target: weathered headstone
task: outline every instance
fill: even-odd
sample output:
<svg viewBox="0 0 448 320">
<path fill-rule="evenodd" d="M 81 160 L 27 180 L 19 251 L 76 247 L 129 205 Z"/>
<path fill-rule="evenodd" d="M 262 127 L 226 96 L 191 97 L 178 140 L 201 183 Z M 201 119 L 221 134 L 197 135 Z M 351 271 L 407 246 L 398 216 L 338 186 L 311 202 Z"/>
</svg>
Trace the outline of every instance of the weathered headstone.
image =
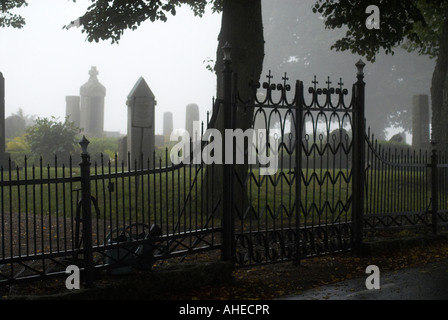
<svg viewBox="0 0 448 320">
<path fill-rule="evenodd" d="M 165 136 L 170 136 L 173 130 L 173 116 L 171 112 L 165 112 L 163 118 L 163 135 Z"/>
<path fill-rule="evenodd" d="M 80 97 L 78 96 L 66 96 L 66 117 L 69 117 L 69 121 L 70 121 L 74 122 L 75 126 L 80 127 L 81 127 L 80 116 L 81 118 L 80 111 Z"/>
<path fill-rule="evenodd" d="M 8 168 L 10 154 L 5 152 L 6 147 L 5 130 L 5 80 L 2 73 L 0 71 L 0 166 L 4 168 Z"/>
<path fill-rule="evenodd" d="M 7 139 L 11 139 L 20 136 L 25 133 L 26 127 L 26 122 L 24 118 L 19 116 L 20 115 L 11 115 L 5 119 L 5 136 Z"/>
<path fill-rule="evenodd" d="M 127 164 L 134 169 L 136 161 L 138 168 L 147 168 L 148 159 L 152 162 L 152 157 L 154 149 L 154 120 L 156 100 L 154 95 L 149 87 L 143 77 L 140 77 L 129 94 L 127 99 L 128 113 L 127 140 L 127 147 L 131 157 L 131 164 Z"/>
<path fill-rule="evenodd" d="M 195 141 L 200 139 L 200 137 L 195 137 L 193 132 L 194 128 L 193 126 L 194 122 L 195 121 L 199 121 L 199 109 L 197 104 L 188 104 L 186 107 L 186 121 L 185 128 L 188 132 L 192 140 Z M 200 133 L 201 132 L 197 133 L 200 134 Z"/>
<path fill-rule="evenodd" d="M 398 143 L 402 143 L 404 140 L 404 138 L 402 134 L 400 133 L 398 133 L 394 135 L 389 139 L 389 141 Z"/>
<path fill-rule="evenodd" d="M 429 99 L 428 95 L 413 95 L 412 132 L 412 144 L 413 148 L 418 149 L 424 150 L 429 148 L 430 144 L 430 131 L 429 108 Z"/>
<path fill-rule="evenodd" d="M 351 143 L 351 138 L 349 133 L 345 128 L 334 129 L 334 130 L 330 132 L 328 139 L 329 148 L 327 150 L 327 155 L 330 165 L 340 168 L 347 168 L 347 167 L 351 160 L 351 151 L 350 147 Z"/>
<path fill-rule="evenodd" d="M 106 93 L 106 89 L 99 81 L 97 77 L 99 73 L 95 67 L 92 67 L 89 72 L 90 77 L 87 83 L 80 87 L 80 102 L 81 106 L 80 125 L 84 130 L 85 134 L 96 136 L 102 136 L 104 128 L 104 101 Z"/>
</svg>

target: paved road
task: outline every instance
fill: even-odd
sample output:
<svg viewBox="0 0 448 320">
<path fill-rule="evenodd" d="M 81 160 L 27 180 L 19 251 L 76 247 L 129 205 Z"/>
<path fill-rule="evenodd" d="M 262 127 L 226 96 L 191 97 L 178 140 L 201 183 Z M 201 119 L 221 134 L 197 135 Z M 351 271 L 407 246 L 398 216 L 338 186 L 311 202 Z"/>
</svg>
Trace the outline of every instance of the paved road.
<svg viewBox="0 0 448 320">
<path fill-rule="evenodd" d="M 368 290 L 366 287 L 366 280 L 369 274 L 364 278 L 348 280 L 332 285 L 325 286 L 307 291 L 300 295 L 280 297 L 283 300 L 448 300 L 448 259 L 415 268 L 404 269 L 392 272 L 380 272 L 380 288 Z"/>
</svg>

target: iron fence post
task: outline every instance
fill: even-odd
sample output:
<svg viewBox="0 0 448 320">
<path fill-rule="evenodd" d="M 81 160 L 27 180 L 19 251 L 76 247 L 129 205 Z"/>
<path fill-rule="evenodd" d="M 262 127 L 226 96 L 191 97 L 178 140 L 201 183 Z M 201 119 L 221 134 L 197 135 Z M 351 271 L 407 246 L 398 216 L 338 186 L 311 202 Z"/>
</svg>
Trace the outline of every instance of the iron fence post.
<svg viewBox="0 0 448 320">
<path fill-rule="evenodd" d="M 431 186 L 432 220 L 432 232 L 435 236 L 437 233 L 438 225 L 438 168 L 438 156 L 437 152 L 435 148 L 434 147 L 431 153 Z"/>
<path fill-rule="evenodd" d="M 295 168 L 294 172 L 295 176 L 295 182 L 296 186 L 295 191 L 295 204 L 296 226 L 296 244 L 294 262 L 297 266 L 300 262 L 300 226 L 301 218 L 300 220 L 301 206 L 301 195 L 302 161 L 302 150 L 303 128 L 303 81 L 296 81 L 296 102 L 297 104 L 295 124 Z"/>
<path fill-rule="evenodd" d="M 223 80 L 223 116 L 224 120 L 223 141 L 222 151 L 223 167 L 223 203 L 222 220 L 223 232 L 222 255 L 222 260 L 224 261 L 233 262 L 235 253 L 234 238 L 233 195 L 233 170 L 232 164 L 226 163 L 225 159 L 227 158 L 225 154 L 226 146 L 227 143 L 233 143 L 233 141 L 226 141 L 225 129 L 232 129 L 232 73 L 230 53 L 231 48 L 228 42 L 222 48 L 224 54 L 223 63 L 224 67 L 222 72 Z"/>
<path fill-rule="evenodd" d="M 82 196 L 81 200 L 82 214 L 82 234 L 83 240 L 84 262 L 85 282 L 87 287 L 92 287 L 94 282 L 92 245 L 91 204 L 91 196 L 90 173 L 90 157 L 87 151 L 87 147 L 89 142 L 84 135 L 82 139 L 79 143 L 82 149 L 81 156 L 82 160 L 80 164 L 82 183 L 81 181 Z"/>
<path fill-rule="evenodd" d="M 365 167 L 365 89 L 364 74 L 363 70 L 366 64 L 361 60 L 356 63 L 357 71 L 357 82 L 353 85 L 354 102 L 353 143 L 352 160 L 353 158 L 352 191 L 352 245 L 355 255 L 362 255 L 363 247 L 363 227 L 364 205 L 364 199 Z"/>
</svg>

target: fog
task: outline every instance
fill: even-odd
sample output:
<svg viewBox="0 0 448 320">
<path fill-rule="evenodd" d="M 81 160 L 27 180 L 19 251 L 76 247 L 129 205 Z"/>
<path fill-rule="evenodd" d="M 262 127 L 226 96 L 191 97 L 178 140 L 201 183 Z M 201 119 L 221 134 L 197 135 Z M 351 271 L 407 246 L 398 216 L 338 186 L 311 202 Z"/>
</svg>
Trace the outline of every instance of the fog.
<svg viewBox="0 0 448 320">
<path fill-rule="evenodd" d="M 195 17 L 188 8 L 181 8 L 175 17 L 169 16 L 168 23 L 146 21 L 136 31 L 126 31 L 118 45 L 108 42 L 88 43 L 79 28 L 65 30 L 61 28 L 84 12 L 90 1 L 31 0 L 28 7 L 16 11 L 26 18 L 26 26 L 19 30 L 8 28 L 0 29 L 1 48 L 0 53 L 0 69 L 6 80 L 6 117 L 22 108 L 25 114 L 44 117 L 55 116 L 61 118 L 65 117 L 65 95 L 79 95 L 79 89 L 89 78 L 88 72 L 92 66 L 96 66 L 99 72 L 98 79 L 106 88 L 104 127 L 106 131 L 118 131 L 126 134 L 127 116 L 126 97 L 140 76 L 144 77 L 157 99 L 155 134 L 162 134 L 163 112 L 168 111 L 173 112 L 174 128 L 184 128 L 186 104 L 198 103 L 201 120 L 205 120 L 206 112 L 211 109 L 211 102 L 216 90 L 216 76 L 206 68 L 206 60 L 215 60 L 218 33 L 220 29 L 220 15 L 208 12 L 203 18 Z M 329 48 L 343 34 L 344 30 L 326 30 L 322 19 L 311 11 L 312 0 L 263 0 L 263 12 L 265 47 L 264 74 L 271 70 L 277 83 L 287 71 L 291 84 L 297 79 L 303 80 L 307 89 L 315 75 L 322 86 L 330 75 L 335 86 L 341 76 L 346 87 L 350 89 L 355 80 L 356 69 L 354 65 L 361 57 L 345 52 L 335 52 Z M 388 137 L 404 128 L 390 129 L 389 116 L 400 114 L 404 120 L 402 126 L 409 130 L 413 94 L 430 94 L 430 81 L 435 62 L 399 48 L 394 56 L 379 55 L 375 63 L 367 63 L 365 69 L 367 122 L 378 137 Z"/>
<path fill-rule="evenodd" d="M 215 76 L 207 69 L 204 60 L 216 56 L 217 37 L 220 27 L 220 15 L 208 13 L 202 18 L 197 17 L 187 8 L 180 8 L 175 17 L 169 16 L 167 23 L 146 21 L 136 31 L 126 31 L 118 45 L 105 41 L 97 43 L 86 42 L 86 35 L 76 28 L 66 30 L 62 27 L 83 14 L 90 1 L 79 0 L 75 3 L 67 0 L 31 0 L 26 8 L 14 11 L 26 18 L 26 26 L 22 29 L 0 28 L 1 49 L 0 54 L 0 69 L 6 81 L 6 117 L 22 108 L 25 114 L 44 117 L 55 116 L 61 119 L 65 118 L 65 95 L 79 95 L 79 88 L 88 81 L 90 66 L 96 66 L 99 72 L 98 79 L 106 88 L 104 128 L 107 131 L 119 131 L 126 134 L 127 126 L 127 113 L 126 98 L 140 76 L 144 77 L 157 99 L 155 126 L 155 133 L 162 133 L 163 112 L 170 111 L 174 114 L 174 128 L 183 128 L 185 124 L 185 108 L 188 103 L 199 104 L 201 117 L 211 108 L 211 102 L 216 90 Z"/>
<path fill-rule="evenodd" d="M 366 122 L 377 138 L 388 139 L 393 134 L 408 129 L 407 142 L 410 143 L 411 138 L 410 133 L 412 125 L 412 95 L 423 94 L 430 96 L 430 87 L 432 74 L 435 66 L 435 61 L 400 48 L 395 49 L 395 55 L 387 55 L 382 52 L 377 57 L 375 63 L 370 63 L 363 57 L 346 52 L 339 52 L 329 49 L 333 43 L 345 35 L 346 29 L 335 30 L 325 29 L 324 20 L 310 10 L 315 0 L 304 0 L 300 1 L 290 0 L 275 1 L 263 0 L 263 11 L 264 33 L 266 43 L 266 54 L 264 62 L 264 74 L 271 70 L 277 82 L 281 82 L 283 75 L 287 71 L 289 80 L 292 84 L 298 79 L 304 82 L 305 90 L 311 85 L 315 75 L 320 87 L 326 87 L 327 76 L 331 76 L 332 86 L 336 87 L 341 77 L 345 87 L 351 91 L 351 86 L 356 80 L 356 71 L 355 63 L 361 58 L 366 64 L 364 69 L 366 86 Z M 392 115 L 402 120 L 398 127 L 391 127 L 395 123 L 389 121 Z"/>
</svg>

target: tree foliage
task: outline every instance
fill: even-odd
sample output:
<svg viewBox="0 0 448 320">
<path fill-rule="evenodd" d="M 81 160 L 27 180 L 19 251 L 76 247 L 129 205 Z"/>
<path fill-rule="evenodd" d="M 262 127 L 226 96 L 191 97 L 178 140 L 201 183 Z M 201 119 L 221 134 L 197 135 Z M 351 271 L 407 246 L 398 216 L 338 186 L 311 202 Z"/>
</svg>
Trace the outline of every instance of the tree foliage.
<svg viewBox="0 0 448 320">
<path fill-rule="evenodd" d="M 320 13 L 325 19 L 326 28 L 339 28 L 344 25 L 349 28 L 344 37 L 336 41 L 332 48 L 339 50 L 348 50 L 363 55 L 370 61 L 374 61 L 377 54 L 382 48 L 387 53 L 394 53 L 393 49 L 398 46 L 403 45 L 409 50 L 437 58 L 431 82 L 432 132 L 431 139 L 437 143 L 437 149 L 448 151 L 448 128 L 445 124 L 448 120 L 448 6 L 448 0 L 435 1 L 419 0 L 400 1 L 396 0 L 381 0 L 369 1 L 369 5 L 377 5 L 381 13 L 379 30 L 368 30 L 364 25 L 366 17 L 365 12 L 366 4 L 361 0 L 346 1 L 324 0 L 317 0 L 313 8 L 314 12 Z"/>
<path fill-rule="evenodd" d="M 22 108 L 19 108 L 16 113 L 12 113 L 12 116 L 16 116 L 22 119 L 25 123 L 25 125 L 26 127 L 34 125 L 36 117 L 38 116 L 34 115 L 27 115 Z"/>
<path fill-rule="evenodd" d="M 158 0 L 144 0 L 138 1 L 116 0 L 91 0 L 92 4 L 88 8 L 84 15 L 79 18 L 79 23 L 82 28 L 82 32 L 87 34 L 88 41 L 111 40 L 112 43 L 118 43 L 125 30 L 135 30 L 144 22 L 148 20 L 153 22 L 157 20 L 165 22 L 169 15 L 176 16 L 176 8 L 185 5 L 189 6 L 196 16 L 202 16 L 207 6 L 209 4 L 214 12 L 221 10 L 222 4 L 222 0 L 172 0 L 168 1 Z"/>
<path fill-rule="evenodd" d="M 76 136 L 81 130 L 75 126 L 74 122 L 70 122 L 67 116 L 63 122 L 54 117 L 50 118 L 36 118 L 36 124 L 26 130 L 26 141 L 29 145 L 31 153 L 35 157 L 42 157 L 44 162 L 53 163 L 54 156 L 67 156 L 74 153 L 76 144 Z"/>
<path fill-rule="evenodd" d="M 0 27 L 4 27 L 21 28 L 25 25 L 25 19 L 20 15 L 13 13 L 13 9 L 24 7 L 28 5 L 26 0 L 0 0 Z"/>
<path fill-rule="evenodd" d="M 8 140 L 6 144 L 6 150 L 9 154 L 10 152 L 11 159 L 17 166 L 22 167 L 24 164 L 24 159 L 30 155 L 30 148 L 28 142 L 26 141 L 25 134 L 24 135 L 18 136 Z"/>
<path fill-rule="evenodd" d="M 420 41 L 414 42 L 407 40 L 403 43 L 403 47 L 410 52 L 417 52 L 422 55 L 426 55 L 432 58 L 437 57 L 439 50 L 439 43 L 442 33 L 444 21 L 448 18 L 445 14 L 448 8 L 448 4 L 447 1 L 417 1 L 416 6 L 421 12 L 426 23 L 416 22 L 413 25 L 414 30 Z"/>
<path fill-rule="evenodd" d="M 341 77 L 345 87 L 351 85 L 355 80 L 356 69 L 354 64 L 359 60 L 360 56 L 349 51 L 336 52 L 330 48 L 337 39 L 343 38 L 347 30 L 347 25 L 337 29 L 325 30 L 325 21 L 320 14 L 313 13 L 313 7 L 317 0 L 263 0 L 263 24 L 266 43 L 266 54 L 263 75 L 271 71 L 274 76 L 274 81 L 279 81 L 286 71 L 290 84 L 297 79 L 303 80 L 305 86 L 310 86 L 315 74 L 320 85 L 324 84 L 328 75 L 333 86 L 337 86 Z M 378 139 L 386 139 L 390 127 L 402 128 L 409 134 L 412 129 L 412 96 L 416 94 L 424 94 L 429 92 L 431 73 L 436 63 L 427 56 L 419 56 L 417 52 L 408 53 L 407 49 L 399 47 L 394 49 L 394 56 L 379 52 L 374 63 L 366 63 L 366 80 L 368 93 L 366 97 L 366 117 L 367 125 Z M 364 26 L 364 32 L 371 32 Z M 369 16 L 365 13 L 364 20 Z"/>
<path fill-rule="evenodd" d="M 350 50 L 354 53 L 365 56 L 370 61 L 375 61 L 376 54 L 383 48 L 386 54 L 393 54 L 396 47 L 405 44 L 409 50 L 417 51 L 421 54 L 437 55 L 438 43 L 441 33 L 441 26 L 445 18 L 444 13 L 448 5 L 448 1 L 436 1 L 412 0 L 405 1 L 393 0 L 370 0 L 367 5 L 376 5 L 381 11 L 381 24 L 379 30 L 372 31 L 366 30 L 365 23 L 367 16 L 365 12 L 367 4 L 361 0 L 349 1 L 317 0 L 313 7 L 313 11 L 322 15 L 325 19 L 325 27 L 333 29 L 347 26 L 347 31 L 345 36 L 335 42 L 332 48 L 338 51 Z"/>
</svg>

